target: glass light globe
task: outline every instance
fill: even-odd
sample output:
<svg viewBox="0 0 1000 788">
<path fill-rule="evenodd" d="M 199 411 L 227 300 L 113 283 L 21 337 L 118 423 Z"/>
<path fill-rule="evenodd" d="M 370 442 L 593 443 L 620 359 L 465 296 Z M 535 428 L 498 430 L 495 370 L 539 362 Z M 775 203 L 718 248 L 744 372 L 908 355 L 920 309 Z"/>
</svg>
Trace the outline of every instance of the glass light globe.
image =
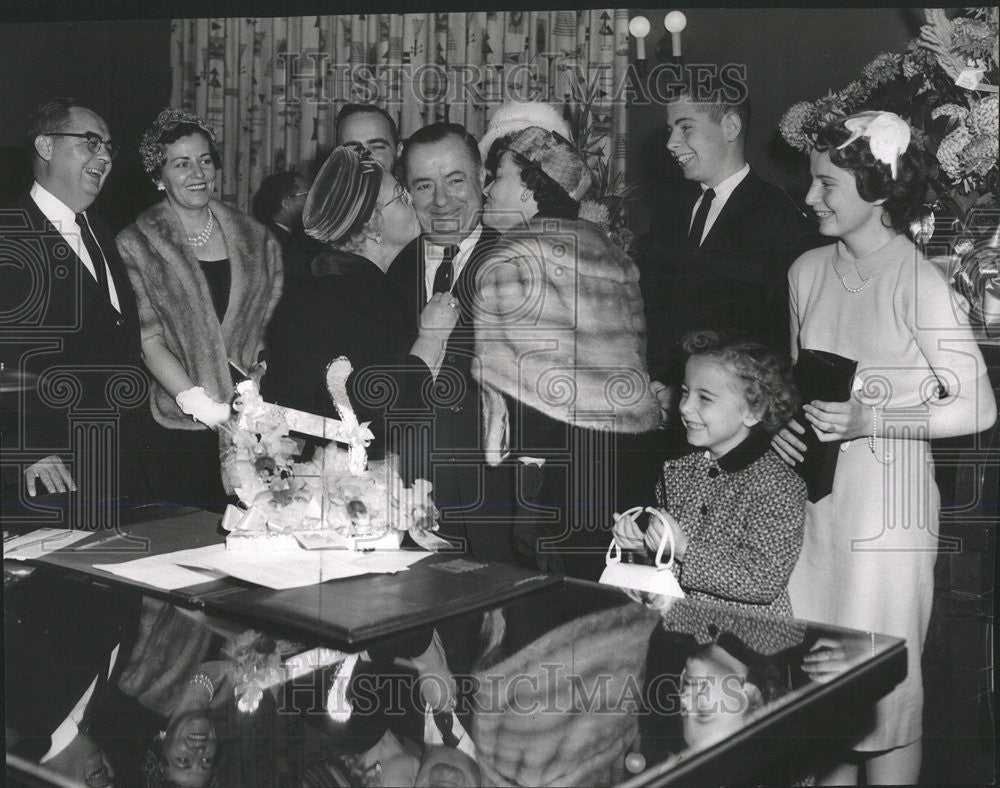
<svg viewBox="0 0 1000 788">
<path fill-rule="evenodd" d="M 674 33 L 679 33 L 685 29 L 686 25 L 686 17 L 681 11 L 671 11 L 664 17 L 664 25 L 667 31 Z"/>
<path fill-rule="evenodd" d="M 632 36 L 638 39 L 644 38 L 649 34 L 651 27 L 649 20 L 644 16 L 640 15 L 632 18 L 629 23 L 629 31 Z"/>
</svg>

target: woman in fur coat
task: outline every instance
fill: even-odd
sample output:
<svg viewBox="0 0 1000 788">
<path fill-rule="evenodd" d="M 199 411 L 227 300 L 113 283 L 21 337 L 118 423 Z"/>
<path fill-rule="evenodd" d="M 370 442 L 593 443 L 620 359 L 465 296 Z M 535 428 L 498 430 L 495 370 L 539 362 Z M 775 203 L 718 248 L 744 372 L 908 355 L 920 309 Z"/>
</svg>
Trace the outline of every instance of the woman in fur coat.
<svg viewBox="0 0 1000 788">
<path fill-rule="evenodd" d="M 619 505 L 618 454 L 627 442 L 622 435 L 646 433 L 659 427 L 662 413 L 652 392 L 645 362 L 645 326 L 636 265 L 598 226 L 580 218 L 580 202 L 592 187 L 593 177 L 570 143 L 558 134 L 533 125 L 513 137 L 500 157 L 495 179 L 487 186 L 483 221 L 504 234 L 478 276 L 476 326 L 477 373 L 483 388 L 485 447 L 489 463 L 498 465 L 506 456 L 517 460 L 519 520 L 514 527 L 517 548 L 527 564 L 597 580 L 609 542 L 613 510 Z"/>
<path fill-rule="evenodd" d="M 199 116 L 176 109 L 164 109 L 144 135 L 140 149 L 145 169 L 166 199 L 148 209 L 118 235 L 116 240 L 138 300 L 144 362 L 154 377 L 150 399 L 152 415 L 162 429 L 151 449 L 160 462 L 150 482 L 159 500 L 201 506 L 221 504 L 225 499 L 220 473 L 218 427 L 229 418 L 233 387 L 232 367 L 249 372 L 256 366 L 263 347 L 264 331 L 280 295 L 282 283 L 281 248 L 264 227 L 242 213 L 211 199 L 221 161 L 213 131 Z"/>
</svg>

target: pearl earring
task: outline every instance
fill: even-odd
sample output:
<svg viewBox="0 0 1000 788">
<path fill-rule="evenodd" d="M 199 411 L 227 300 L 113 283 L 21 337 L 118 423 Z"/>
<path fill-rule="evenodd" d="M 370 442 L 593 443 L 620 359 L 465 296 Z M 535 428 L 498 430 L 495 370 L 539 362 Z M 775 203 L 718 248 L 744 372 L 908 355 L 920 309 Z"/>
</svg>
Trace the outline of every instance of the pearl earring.
<svg viewBox="0 0 1000 788">
<path fill-rule="evenodd" d="M 157 190 L 160 191 L 165 191 L 165 184 L 161 183 L 157 184 Z"/>
<path fill-rule="evenodd" d="M 526 186 L 522 192 L 520 196 L 521 202 L 527 202 L 531 195 L 530 191 Z"/>
</svg>

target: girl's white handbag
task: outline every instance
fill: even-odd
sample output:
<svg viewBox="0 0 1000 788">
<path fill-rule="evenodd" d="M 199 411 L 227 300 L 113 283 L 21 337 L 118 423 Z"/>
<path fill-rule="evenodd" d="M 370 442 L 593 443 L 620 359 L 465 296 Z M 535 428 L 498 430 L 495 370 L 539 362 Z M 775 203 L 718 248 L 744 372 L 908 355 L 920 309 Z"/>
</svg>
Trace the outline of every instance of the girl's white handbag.
<svg viewBox="0 0 1000 788">
<path fill-rule="evenodd" d="M 621 551 L 617 542 L 613 538 L 606 556 L 606 566 L 599 583 L 682 599 L 685 595 L 671 569 L 674 562 L 674 545 L 672 529 L 660 511 L 652 507 L 636 506 L 615 517 L 616 522 L 623 518 L 633 519 L 644 511 L 660 519 L 663 526 L 663 532 L 653 566 L 625 563 L 621 559 Z M 670 547 L 669 558 L 666 563 L 662 563 L 664 552 L 668 542 Z"/>
</svg>

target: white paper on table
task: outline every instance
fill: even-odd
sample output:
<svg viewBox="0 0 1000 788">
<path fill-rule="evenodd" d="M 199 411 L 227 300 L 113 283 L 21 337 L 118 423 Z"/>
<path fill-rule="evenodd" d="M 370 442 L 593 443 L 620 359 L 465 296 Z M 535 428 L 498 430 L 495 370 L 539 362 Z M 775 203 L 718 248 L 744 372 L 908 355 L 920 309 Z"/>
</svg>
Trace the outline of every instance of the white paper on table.
<svg viewBox="0 0 1000 788">
<path fill-rule="evenodd" d="M 350 565 L 329 551 L 297 551 L 258 555 L 227 551 L 224 544 L 220 544 L 167 554 L 171 561 L 180 565 L 217 570 L 233 577 L 278 590 L 307 586 L 332 580 L 356 576 L 378 570 L 370 567 Z"/>
<path fill-rule="evenodd" d="M 378 573 L 393 573 L 405 570 L 417 562 L 433 554 L 429 552 L 410 550 L 403 551 L 399 550 L 377 551 L 362 553 L 349 553 L 340 560 L 353 567 L 363 568 L 365 572 Z"/>
<path fill-rule="evenodd" d="M 86 538 L 93 536 L 93 531 L 51 528 L 42 528 L 25 535 L 13 537 L 3 541 L 3 559 L 25 560 L 35 559 L 71 545 Z"/>
<path fill-rule="evenodd" d="M 212 571 L 208 572 L 198 571 L 178 565 L 158 554 L 127 562 L 104 564 L 93 564 L 94 568 L 165 590 L 172 590 L 205 583 L 219 578 L 222 574 Z"/>
</svg>

